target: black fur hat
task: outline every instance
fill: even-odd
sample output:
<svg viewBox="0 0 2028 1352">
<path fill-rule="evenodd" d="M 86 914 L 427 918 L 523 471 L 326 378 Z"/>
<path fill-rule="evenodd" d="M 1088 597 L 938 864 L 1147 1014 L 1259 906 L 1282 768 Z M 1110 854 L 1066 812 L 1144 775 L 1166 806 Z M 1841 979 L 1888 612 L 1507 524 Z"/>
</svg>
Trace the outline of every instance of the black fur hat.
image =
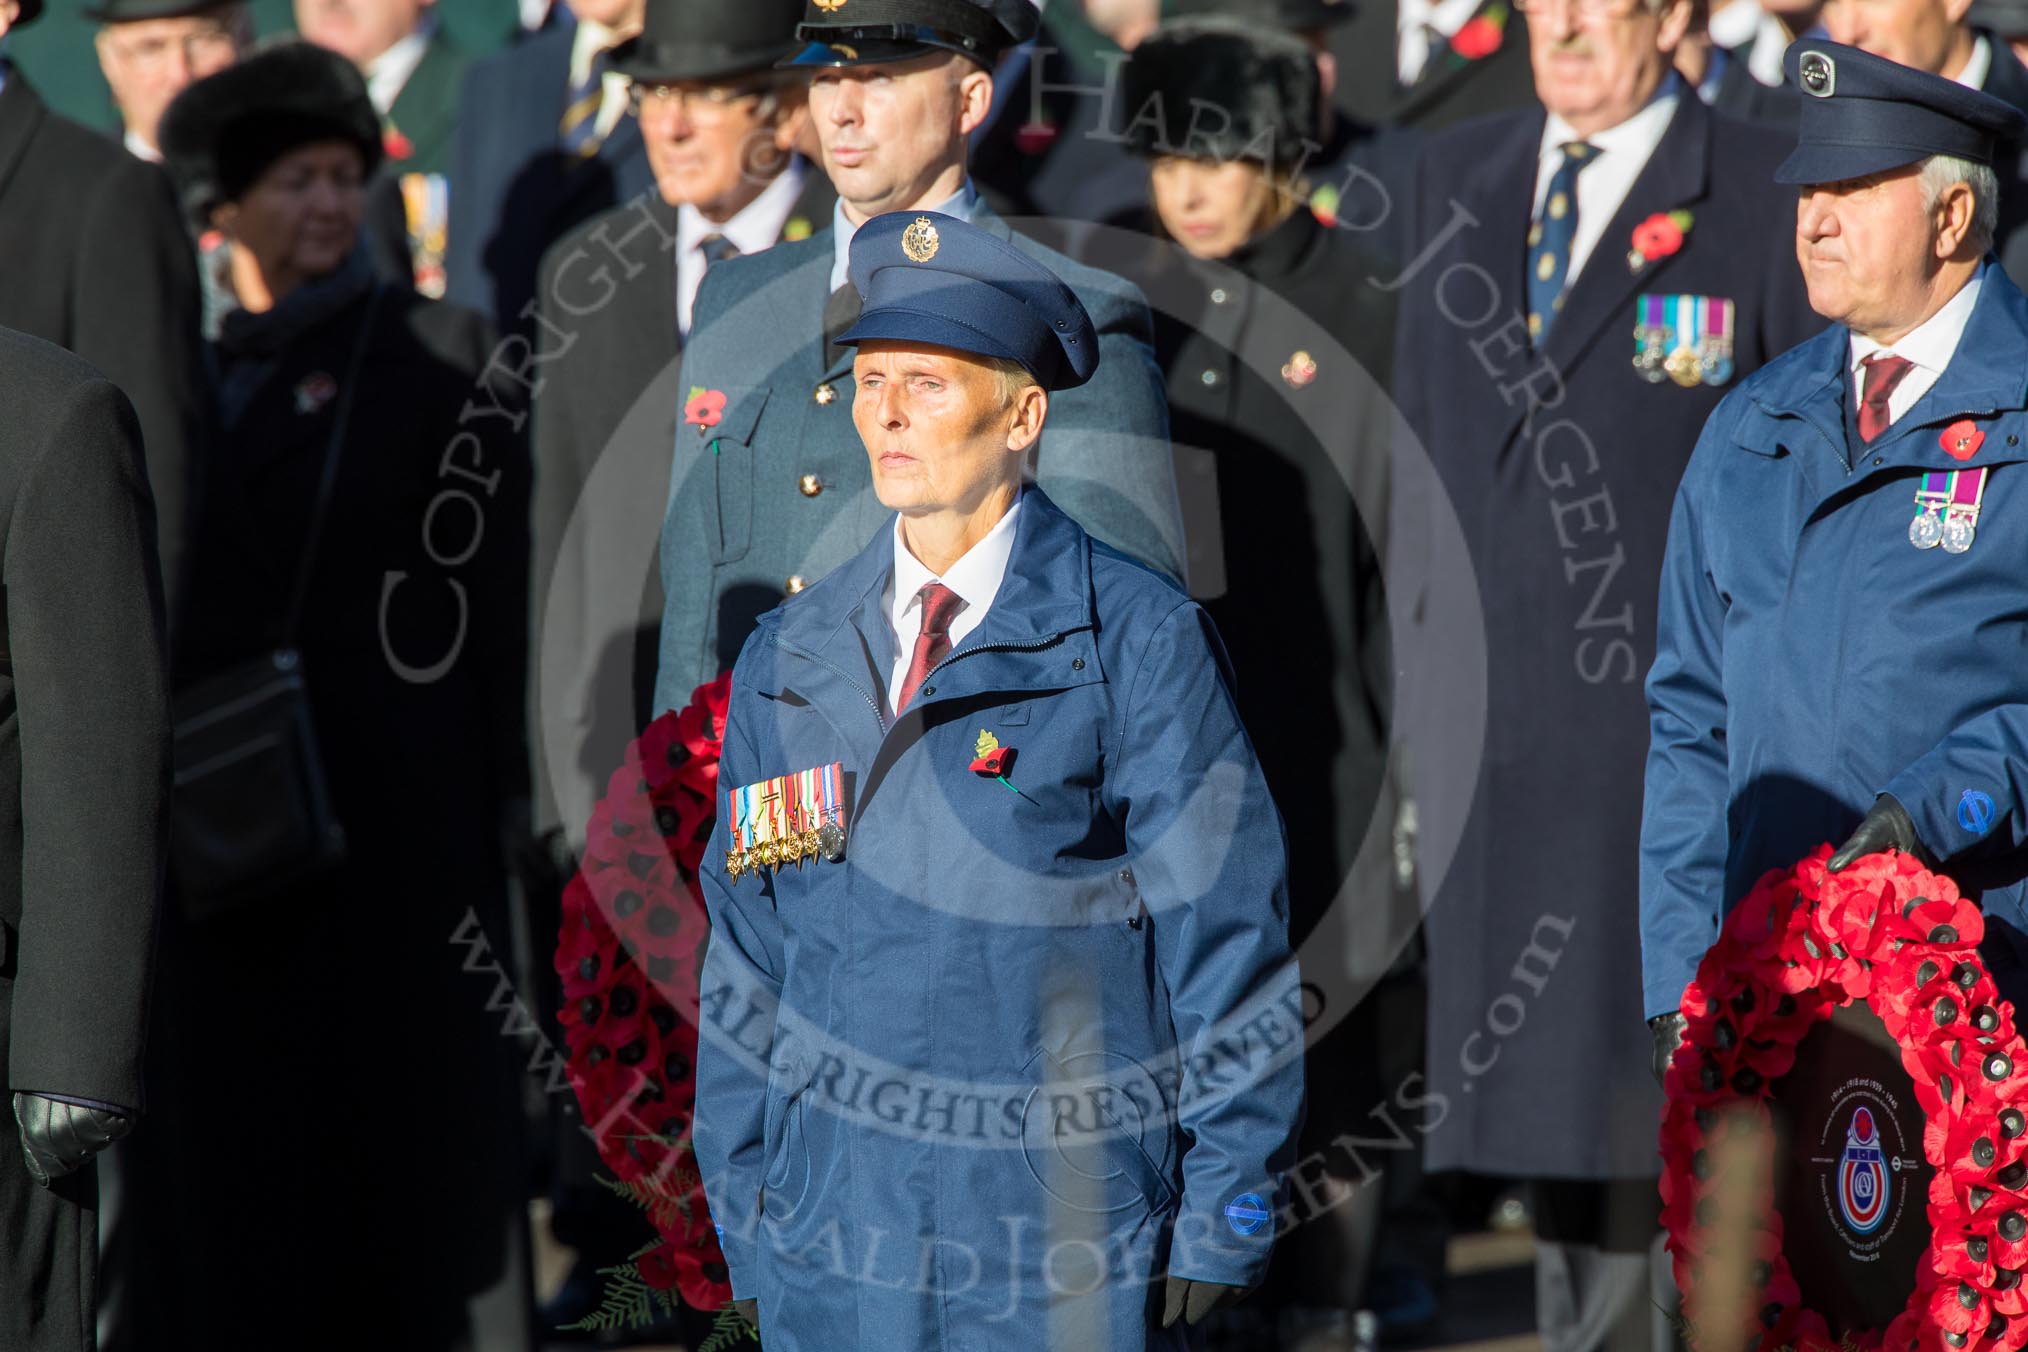
<svg viewBox="0 0 2028 1352">
<path fill-rule="evenodd" d="M 1173 155 L 1203 159 L 1248 159 L 1272 166 L 1299 163 L 1305 156 L 1304 141 L 1314 143 L 1320 119 L 1321 87 L 1315 55 L 1304 41 L 1282 30 L 1251 26 L 1232 18 L 1208 15 L 1167 22 L 1134 50 L 1124 77 L 1123 119 L 1130 149 L 1146 157 Z"/>
<path fill-rule="evenodd" d="M 232 66 L 187 86 L 169 105 L 160 125 L 160 147 L 190 216 L 205 224 L 213 207 L 239 198 L 275 160 L 304 145 L 331 140 L 354 143 L 362 154 L 364 172 L 370 175 L 383 158 L 382 129 L 362 76 L 344 56 L 307 43 L 292 40 L 268 46 Z"/>
</svg>

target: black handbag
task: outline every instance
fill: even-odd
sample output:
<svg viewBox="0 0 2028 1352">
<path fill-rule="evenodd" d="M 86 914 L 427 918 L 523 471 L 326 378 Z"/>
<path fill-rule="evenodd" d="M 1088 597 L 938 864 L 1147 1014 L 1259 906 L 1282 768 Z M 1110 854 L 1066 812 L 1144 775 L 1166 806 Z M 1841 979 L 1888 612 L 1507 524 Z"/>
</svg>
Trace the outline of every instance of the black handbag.
<svg viewBox="0 0 2028 1352">
<path fill-rule="evenodd" d="M 186 915 L 197 921 L 262 900 L 331 870 L 346 857 L 346 836 L 331 803 L 296 638 L 337 475 L 361 369 L 382 293 L 375 288 L 348 362 L 293 588 L 276 648 L 260 659 L 214 675 L 178 694 L 172 702 L 174 785 L 171 859 L 177 892 Z"/>
</svg>

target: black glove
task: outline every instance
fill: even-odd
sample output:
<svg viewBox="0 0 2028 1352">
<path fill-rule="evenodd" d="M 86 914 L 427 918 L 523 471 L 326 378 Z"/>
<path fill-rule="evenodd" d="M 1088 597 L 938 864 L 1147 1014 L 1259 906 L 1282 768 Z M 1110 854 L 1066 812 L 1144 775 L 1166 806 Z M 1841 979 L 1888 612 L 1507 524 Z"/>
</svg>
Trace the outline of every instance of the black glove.
<svg viewBox="0 0 2028 1352">
<path fill-rule="evenodd" d="M 31 1178 L 42 1187 L 81 1168 L 90 1157 L 128 1134 L 134 1126 L 133 1118 L 106 1110 L 47 1098 L 39 1094 L 18 1092 L 13 1095 L 13 1105 Z"/>
<path fill-rule="evenodd" d="M 735 1299 L 730 1302 L 731 1307 L 749 1326 L 757 1335 L 758 1331 L 758 1302 L 756 1297 L 747 1299 Z"/>
<path fill-rule="evenodd" d="M 1846 842 L 1830 857 L 1827 867 L 1832 874 L 1841 871 L 1861 857 L 1895 849 L 1914 856 L 1927 868 L 1934 869 L 1936 862 L 1917 837 L 1912 821 L 1900 803 L 1891 795 L 1882 793 Z"/>
<path fill-rule="evenodd" d="M 1686 1018 L 1678 1011 L 1672 1011 L 1649 1019 L 1648 1025 L 1653 1035 L 1653 1050 L 1651 1067 L 1658 1086 L 1664 1083 L 1666 1071 L 1683 1039 L 1687 1023 Z"/>
<path fill-rule="evenodd" d="M 1197 1324 L 1214 1311 L 1232 1305 L 1251 1293 L 1253 1287 L 1241 1287 L 1182 1278 L 1170 1274 L 1166 1279 L 1162 1328 L 1170 1328 L 1182 1317 L 1191 1325 Z"/>
</svg>

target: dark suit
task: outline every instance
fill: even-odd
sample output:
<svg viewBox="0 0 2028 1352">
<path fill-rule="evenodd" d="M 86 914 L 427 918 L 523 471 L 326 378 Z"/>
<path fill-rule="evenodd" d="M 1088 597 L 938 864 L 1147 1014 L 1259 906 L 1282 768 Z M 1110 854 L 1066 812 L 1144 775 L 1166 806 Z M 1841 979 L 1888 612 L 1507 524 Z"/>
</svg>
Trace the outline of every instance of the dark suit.
<svg viewBox="0 0 2028 1352">
<path fill-rule="evenodd" d="M 1432 1087 L 1453 1092 L 1453 1110 L 1430 1136 L 1431 1166 L 1527 1176 L 1604 1178 L 1653 1173 L 1656 1098 L 1640 1001 L 1636 866 L 1646 721 L 1641 682 L 1654 653 L 1654 600 L 1673 491 L 1703 422 L 1729 385 L 1822 326 L 1808 309 L 1793 254 L 1793 193 L 1771 178 L 1787 148 L 1764 132 L 1714 116 L 1685 86 L 1667 130 L 1574 283 L 1539 353 L 1527 344 L 1522 280 L 1544 114 L 1517 113 L 1464 125 L 1430 142 L 1416 199 L 1418 239 L 1437 240 L 1458 204 L 1483 224 L 1458 230 L 1409 267 L 1395 370 L 1397 403 L 1428 461 L 1398 455 L 1389 587 L 1403 672 L 1434 636 L 1408 619 L 1444 562 L 1469 562 L 1483 597 L 1489 688 L 1483 782 L 1445 780 L 1462 758 L 1417 747 L 1418 714 L 1457 726 L 1456 672 L 1396 686 L 1425 833 L 1455 819 L 1478 787 L 1476 815 L 1427 919 L 1431 945 L 1432 1046 L 1454 1048 L 1476 1028 L 1545 911 L 1580 913 L 1556 976 L 1527 1014 L 1527 1034 L 1504 1042 L 1498 1064 L 1463 1094 L 1457 1057 L 1432 1057 Z M 1734 374 L 1724 385 L 1649 383 L 1631 364 L 1638 297 L 1646 292 L 1721 297 L 1734 302 Z M 1693 212 L 1680 252 L 1635 268 L 1627 258 L 1634 227 L 1655 212 Z M 1468 559 L 1445 560 L 1434 525 L 1446 501 L 1462 525 Z M 1561 376 L 1532 414 L 1523 380 L 1545 362 Z M 1565 504 L 1603 493 L 1588 517 Z M 1498 304 L 1486 306 L 1483 288 L 1498 284 Z"/>
<path fill-rule="evenodd" d="M 1445 45 L 1434 50 L 1415 84 L 1404 88 L 1398 82 L 1397 39 L 1397 6 L 1391 2 L 1355 6 L 1353 17 L 1329 30 L 1328 45 L 1338 64 L 1334 101 L 1354 123 L 1372 127 L 1397 126 L 1432 132 L 1469 117 L 1533 105 L 1535 98 L 1525 21 L 1506 0 L 1487 0 L 1478 14 L 1497 9 L 1508 10 L 1499 47 L 1488 54 L 1468 61 Z"/>
<path fill-rule="evenodd" d="M 561 823 L 576 840 L 632 737 L 652 718 L 652 696 L 663 595 L 655 554 L 683 397 L 677 385 L 682 347 L 677 314 L 677 210 L 655 196 L 603 213 L 566 235 L 544 257 L 539 292 L 546 345 L 556 346 L 534 404 L 533 615 L 537 703 L 569 744 L 572 760 L 546 769 L 540 717 L 531 729 L 538 830 Z M 787 222 L 801 222 L 794 235 L 830 221 L 834 194 L 825 176 L 812 166 Z M 620 255 L 641 269 L 630 277 L 600 240 L 623 237 L 645 215 L 655 224 Z"/>
<path fill-rule="evenodd" d="M 471 66 L 463 85 L 453 155 L 447 298 L 491 317 L 502 335 L 528 333 L 533 319 L 522 311 L 534 298 L 540 259 L 553 242 L 591 216 L 653 188 L 639 127 L 631 117 L 623 117 L 592 158 L 581 160 L 558 147 L 558 128 L 566 101 L 574 26 L 565 23 Z"/>
<path fill-rule="evenodd" d="M 136 159 L 115 143 L 51 113 L 21 72 L 9 67 L 0 102 L 0 323 L 55 343 L 84 357 L 125 392 L 139 418 L 158 521 L 163 570 L 173 610 L 179 590 L 203 408 L 199 326 L 200 295 L 191 241 L 168 179 L 158 167 Z"/>
<path fill-rule="evenodd" d="M 68 1094 L 141 1109 L 144 1031 L 162 867 L 170 775 L 163 608 L 153 515 L 134 412 L 118 389 L 84 362 L 32 337 L 0 329 L 0 387 L 6 390 L 7 417 L 0 421 L 0 551 L 9 662 L 0 666 L 0 1104 L 0 1216 L 6 1217 L 6 1241 L 0 1244 L 0 1344 L 13 1352 L 82 1352 L 94 1346 L 92 1272 L 96 1248 L 95 1170 L 90 1166 L 45 1190 L 28 1177 L 7 1090 Z"/>
<path fill-rule="evenodd" d="M 1717 113 L 1743 121 L 1767 124 L 1793 136 L 1799 112 L 1800 95 L 1788 84 L 1773 86 L 1763 84 L 1750 71 L 1747 60 L 1755 43 L 1749 41 L 1725 52 L 1726 63 L 1710 105 Z"/>
<path fill-rule="evenodd" d="M 1460 125 L 1429 142 L 1415 202 L 1416 238 L 1429 242 L 1407 271 L 1395 368 L 1397 403 L 1413 436 L 1397 444 L 1388 582 L 1397 664 L 1395 727 L 1417 803 L 1423 877 L 1443 876 L 1427 912 L 1430 1089 L 1451 1105 L 1425 1137 L 1428 1166 L 1538 1179 L 1547 1244 L 1592 1252 L 1598 1272 L 1566 1300 L 1542 1301 L 1546 1341 L 1571 1315 L 1614 1324 L 1599 1346 L 1638 1348 L 1656 1336 L 1646 1246 L 1656 1233 L 1654 1125 L 1659 1108 L 1642 1009 L 1637 864 L 1647 719 L 1641 683 L 1655 652 L 1655 600 L 1674 491 L 1704 420 L 1733 383 L 1816 330 L 1793 256 L 1793 193 L 1771 177 L 1789 147 L 1763 129 L 1718 118 L 1682 82 L 1674 117 L 1574 282 L 1540 346 L 1529 343 L 1524 279 L 1544 113 L 1515 113 Z M 1734 371 L 1717 383 L 1649 382 L 1632 364 L 1639 298 L 1647 293 L 1731 300 Z M 1635 228 L 1654 214 L 1682 209 L 1693 217 L 1677 252 L 1637 262 L 1630 254 Z M 1452 605 L 1468 584 L 1477 604 Z"/>
</svg>

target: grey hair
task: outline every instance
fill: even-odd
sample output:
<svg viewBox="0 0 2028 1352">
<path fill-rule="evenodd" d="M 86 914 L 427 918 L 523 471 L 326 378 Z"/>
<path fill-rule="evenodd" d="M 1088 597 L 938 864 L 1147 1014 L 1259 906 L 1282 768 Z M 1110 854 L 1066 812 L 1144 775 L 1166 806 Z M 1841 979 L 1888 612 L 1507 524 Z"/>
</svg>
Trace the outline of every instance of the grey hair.
<svg viewBox="0 0 2028 1352">
<path fill-rule="evenodd" d="M 1968 240 L 1981 256 L 1992 247 L 1997 227 L 1999 187 L 1996 173 L 1990 165 L 1960 157 L 1939 154 L 1930 156 L 1921 163 L 1921 182 L 1924 194 L 1925 211 L 1932 210 L 1944 192 L 1954 184 L 1965 183 L 1972 192 L 1974 207 Z"/>
</svg>

